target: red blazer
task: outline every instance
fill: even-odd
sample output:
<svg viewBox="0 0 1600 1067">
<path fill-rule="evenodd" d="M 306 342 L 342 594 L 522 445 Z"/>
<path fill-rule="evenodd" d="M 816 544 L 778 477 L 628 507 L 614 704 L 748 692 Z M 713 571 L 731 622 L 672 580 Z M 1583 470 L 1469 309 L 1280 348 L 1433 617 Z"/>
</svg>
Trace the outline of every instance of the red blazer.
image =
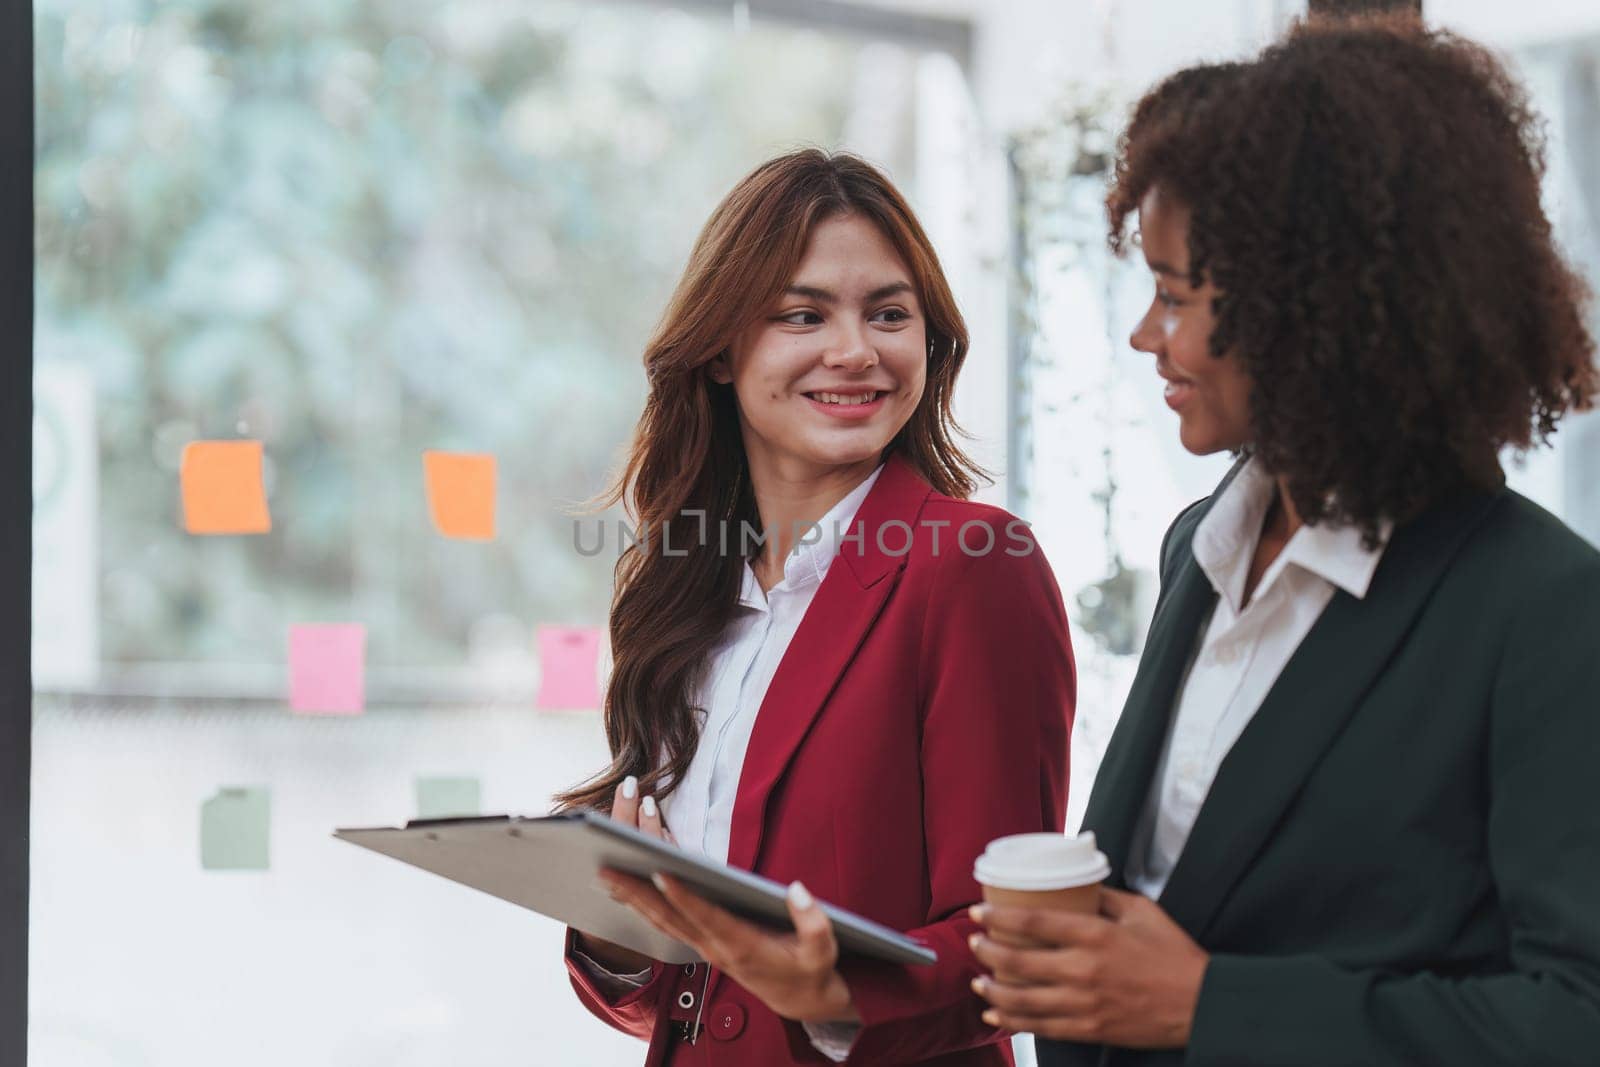
<svg viewBox="0 0 1600 1067">
<path fill-rule="evenodd" d="M 968 988 L 978 969 L 965 942 L 975 928 L 964 912 L 981 894 L 972 876 L 973 862 L 990 840 L 1006 834 L 1063 829 L 1075 677 L 1063 604 L 1050 568 L 1024 526 L 1003 510 L 935 494 L 907 462 L 892 457 L 851 524 L 865 536 L 845 541 L 774 676 L 750 739 L 733 813 L 729 862 L 781 882 L 801 879 L 816 896 L 916 937 L 939 953 L 935 966 L 905 966 L 843 958 L 840 967 L 863 1023 L 848 1064 L 1010 1065 L 1006 1035 L 981 1023 L 983 1004 Z M 797 1023 L 778 1017 L 738 984 L 714 970 L 657 964 L 646 986 L 609 1000 L 573 960 L 569 937 L 567 960 L 573 986 L 586 1007 L 606 1023 L 650 1041 L 646 1067 L 693 1064 L 753 1067 L 827 1063 Z M 703 1030 L 693 1045 L 678 1037 L 670 1021 L 699 1014 Z"/>
</svg>

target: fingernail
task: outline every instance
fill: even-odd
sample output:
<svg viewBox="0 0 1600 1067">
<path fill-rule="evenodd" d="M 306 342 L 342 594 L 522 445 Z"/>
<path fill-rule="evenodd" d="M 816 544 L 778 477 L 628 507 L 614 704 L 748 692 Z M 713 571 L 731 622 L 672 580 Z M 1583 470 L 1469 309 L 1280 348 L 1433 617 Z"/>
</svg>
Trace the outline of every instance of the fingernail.
<svg viewBox="0 0 1600 1067">
<path fill-rule="evenodd" d="M 667 892 L 667 885 L 665 876 L 658 872 L 651 875 L 651 881 L 658 891 L 665 893 Z"/>
<path fill-rule="evenodd" d="M 982 924 L 986 924 L 990 912 L 989 905 L 980 903 L 969 908 L 969 917 L 975 922 Z"/>
<path fill-rule="evenodd" d="M 998 1012 L 992 1008 L 983 1012 L 981 1018 L 988 1025 L 992 1027 L 999 1027 L 999 1019 Z"/>
<path fill-rule="evenodd" d="M 623 780 L 622 787 L 622 794 L 625 799 L 631 800 L 637 798 L 638 788 L 638 780 L 636 776 L 630 775 Z"/>
<path fill-rule="evenodd" d="M 646 796 L 641 803 L 641 809 L 644 815 L 649 818 L 656 818 L 658 815 L 658 810 L 656 802 L 653 796 Z"/>
<path fill-rule="evenodd" d="M 981 937 L 981 935 L 975 933 L 969 936 L 968 941 L 969 949 L 976 951 L 978 947 Z"/>
<path fill-rule="evenodd" d="M 788 888 L 788 898 L 795 907 L 801 910 L 808 910 L 814 905 L 814 900 L 811 894 L 800 881 L 794 881 Z"/>
<path fill-rule="evenodd" d="M 970 984 L 972 991 L 980 996 L 984 995 L 988 985 L 987 981 L 984 977 L 980 976 L 973 979 Z"/>
</svg>

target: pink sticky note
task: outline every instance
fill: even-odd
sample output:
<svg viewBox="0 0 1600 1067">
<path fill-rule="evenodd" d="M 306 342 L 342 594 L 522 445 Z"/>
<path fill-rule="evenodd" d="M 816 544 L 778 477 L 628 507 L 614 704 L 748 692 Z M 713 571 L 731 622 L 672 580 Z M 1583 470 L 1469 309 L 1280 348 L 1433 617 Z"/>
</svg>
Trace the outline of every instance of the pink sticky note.
<svg viewBox="0 0 1600 1067">
<path fill-rule="evenodd" d="M 297 713 L 354 715 L 363 712 L 365 701 L 364 665 L 366 632 L 362 624 L 303 624 L 291 626 L 289 633 L 290 707 Z"/>
<path fill-rule="evenodd" d="M 537 639 L 541 678 L 536 704 L 540 709 L 599 709 L 602 703 L 597 676 L 601 633 L 597 627 L 569 627 L 541 625 L 538 629 Z"/>
</svg>

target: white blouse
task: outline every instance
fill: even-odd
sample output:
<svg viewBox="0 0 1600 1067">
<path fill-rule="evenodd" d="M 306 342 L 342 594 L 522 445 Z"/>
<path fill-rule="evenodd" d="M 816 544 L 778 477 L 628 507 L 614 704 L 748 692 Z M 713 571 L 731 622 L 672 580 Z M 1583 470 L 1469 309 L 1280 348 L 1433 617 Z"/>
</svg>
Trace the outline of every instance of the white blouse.
<svg viewBox="0 0 1600 1067">
<path fill-rule="evenodd" d="M 699 744 L 680 785 L 660 803 L 664 820 L 681 847 L 721 862 L 727 861 L 734 806 L 744 759 L 760 707 L 775 674 L 816 593 L 838 553 L 841 539 L 882 471 L 881 466 L 835 505 L 803 538 L 786 559 L 782 580 L 764 593 L 749 562 L 745 564 L 739 605 L 721 640 L 711 654 L 696 706 L 703 709 Z"/>
<path fill-rule="evenodd" d="M 840 501 L 804 536 L 785 560 L 783 579 L 764 593 L 749 562 L 745 564 L 738 609 L 711 655 L 694 705 L 703 710 L 698 746 L 679 786 L 660 803 L 663 821 L 681 848 L 726 863 L 738 786 L 748 745 L 767 690 L 816 593 L 837 556 L 842 539 L 882 471 L 882 465 Z M 835 1063 L 847 1060 L 859 1023 L 803 1023 L 812 1045 Z M 614 988 L 638 987 L 648 980 L 649 972 L 617 976 L 579 952 L 579 959 L 596 979 Z"/>
<path fill-rule="evenodd" d="M 1358 530 L 1349 526 L 1307 525 L 1297 530 L 1261 578 L 1248 604 L 1242 603 L 1249 569 L 1277 484 L 1257 459 L 1249 460 L 1194 530 L 1193 556 L 1219 596 L 1183 682 L 1161 760 L 1130 848 L 1126 881 L 1132 889 L 1154 900 L 1160 896 L 1177 862 L 1223 760 L 1260 707 L 1286 665 L 1339 588 L 1359 599 L 1366 595 L 1384 548 L 1366 549 Z M 1391 529 L 1380 530 L 1385 545 Z"/>
</svg>

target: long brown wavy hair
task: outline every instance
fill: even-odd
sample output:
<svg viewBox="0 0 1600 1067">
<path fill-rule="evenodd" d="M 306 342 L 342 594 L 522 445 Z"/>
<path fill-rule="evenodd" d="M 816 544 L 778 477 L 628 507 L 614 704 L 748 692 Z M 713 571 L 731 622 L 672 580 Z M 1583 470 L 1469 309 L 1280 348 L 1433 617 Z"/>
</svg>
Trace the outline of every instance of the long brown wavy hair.
<svg viewBox="0 0 1600 1067">
<path fill-rule="evenodd" d="M 648 541 L 623 552 L 617 564 L 610 626 L 613 666 L 605 697 L 605 727 L 613 759 L 601 773 L 556 797 L 559 807 L 609 810 L 616 786 L 628 775 L 638 776 L 642 795 L 667 796 L 683 778 L 698 744 L 701 710 L 693 703 L 710 652 L 731 619 L 741 585 L 744 557 L 721 549 L 717 535 L 687 541 L 675 529 L 670 557 L 655 534 L 666 527 L 699 529 L 701 521 L 760 529 L 732 386 L 712 382 L 705 368 L 776 301 L 795 274 L 815 225 L 840 215 L 855 214 L 877 224 L 909 269 L 927 325 L 929 345 L 925 392 L 915 412 L 889 445 L 941 493 L 956 497 L 968 496 L 984 473 L 953 441 L 960 432 L 951 412 L 953 386 L 968 349 L 968 333 L 932 245 L 903 197 L 883 174 L 859 157 L 807 149 L 771 159 L 742 180 L 716 208 L 695 243 L 687 267 L 643 356 L 650 389 L 626 464 L 602 501 L 623 504 Z"/>
</svg>

